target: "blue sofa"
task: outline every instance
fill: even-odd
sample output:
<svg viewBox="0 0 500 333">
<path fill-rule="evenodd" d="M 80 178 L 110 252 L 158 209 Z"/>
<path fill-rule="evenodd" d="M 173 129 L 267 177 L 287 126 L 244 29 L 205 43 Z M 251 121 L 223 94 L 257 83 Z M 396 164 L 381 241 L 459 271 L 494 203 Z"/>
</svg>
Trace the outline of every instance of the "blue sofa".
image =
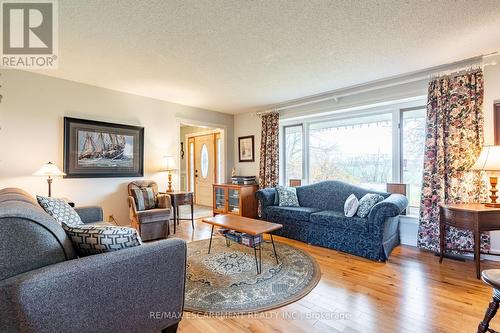
<svg viewBox="0 0 500 333">
<path fill-rule="evenodd" d="M 275 197 L 276 191 L 273 187 L 259 190 L 256 195 L 261 204 L 261 219 L 282 224 L 283 228 L 275 233 L 278 235 L 302 241 L 310 244 L 334 249 L 360 256 L 377 261 L 386 261 L 394 247 L 399 246 L 399 215 L 409 205 L 406 197 L 402 195 L 377 192 L 339 181 L 325 181 L 314 184 L 296 187 L 300 207 L 281 207 L 275 204 Z M 367 218 L 353 217 L 345 217 L 343 209 L 345 201 L 349 195 L 354 194 L 359 199 L 368 193 L 377 193 L 386 198 L 374 206 L 371 210 Z"/>
</svg>

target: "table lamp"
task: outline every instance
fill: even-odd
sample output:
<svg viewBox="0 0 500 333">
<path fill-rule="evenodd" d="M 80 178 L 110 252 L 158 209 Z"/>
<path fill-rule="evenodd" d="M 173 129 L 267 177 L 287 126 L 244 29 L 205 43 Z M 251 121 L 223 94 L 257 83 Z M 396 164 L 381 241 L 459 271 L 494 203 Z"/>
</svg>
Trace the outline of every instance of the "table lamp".
<svg viewBox="0 0 500 333">
<path fill-rule="evenodd" d="M 164 159 L 163 167 L 162 171 L 167 171 L 168 173 L 168 187 L 167 192 L 173 192 L 172 185 L 172 171 L 176 170 L 175 159 L 173 156 L 165 156 Z"/>
<path fill-rule="evenodd" d="M 45 164 L 38 170 L 34 173 L 33 172 L 33 176 L 47 176 L 48 190 L 48 196 L 51 197 L 51 186 L 53 179 L 50 177 L 58 176 L 62 176 L 67 175 L 59 169 L 56 165 L 49 161 L 49 162 Z"/>
<path fill-rule="evenodd" d="M 488 146 L 483 146 L 482 150 L 476 162 L 470 170 L 495 171 L 500 171 L 500 146 L 486 145 Z M 490 175 L 489 179 L 491 187 L 490 189 L 491 195 L 490 194 L 491 203 L 485 203 L 485 206 L 490 207 L 500 208 L 500 203 L 497 203 L 498 196 L 496 194 L 498 190 L 497 190 L 496 186 L 498 181 L 498 177 Z"/>
</svg>

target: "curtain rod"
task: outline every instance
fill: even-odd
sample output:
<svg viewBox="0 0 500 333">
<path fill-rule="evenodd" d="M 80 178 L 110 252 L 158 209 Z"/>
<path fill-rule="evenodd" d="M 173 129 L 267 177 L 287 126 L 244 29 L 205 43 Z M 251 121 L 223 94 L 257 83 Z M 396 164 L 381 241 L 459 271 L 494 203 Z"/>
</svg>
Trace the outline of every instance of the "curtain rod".
<svg viewBox="0 0 500 333">
<path fill-rule="evenodd" d="M 257 116 L 261 116 L 266 114 L 277 113 L 279 112 L 279 110 L 277 107 L 276 109 L 272 109 L 260 111 L 258 111 L 255 113 Z"/>
<path fill-rule="evenodd" d="M 469 58 L 462 60 L 425 69 L 385 78 L 331 91 L 283 102 L 264 109 L 255 113 L 257 115 L 261 115 L 273 112 L 277 112 L 296 107 L 332 100 L 337 103 L 340 98 L 372 91 L 427 79 L 431 79 L 435 75 L 452 70 L 452 72 L 459 70 L 463 70 L 475 65 L 484 67 L 497 65 L 496 61 L 486 63 L 482 63 L 484 58 L 500 55 L 498 51 L 487 54 Z M 388 82 L 394 80 L 397 82 Z"/>
</svg>

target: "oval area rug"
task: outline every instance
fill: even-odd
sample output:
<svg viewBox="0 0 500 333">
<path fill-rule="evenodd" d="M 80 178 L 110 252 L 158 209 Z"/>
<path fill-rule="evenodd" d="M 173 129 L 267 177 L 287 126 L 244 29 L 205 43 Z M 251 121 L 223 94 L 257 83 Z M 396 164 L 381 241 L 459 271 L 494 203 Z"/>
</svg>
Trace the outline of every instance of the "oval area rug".
<svg viewBox="0 0 500 333">
<path fill-rule="evenodd" d="M 209 239 L 188 243 L 188 260 L 186 278 L 186 293 L 184 310 L 199 313 L 215 313 L 219 315 L 254 313 L 270 310 L 294 302 L 308 294 L 320 280 L 321 275 L 319 267 L 315 259 L 305 252 L 292 246 L 275 241 L 279 264 L 276 263 L 271 243 L 263 243 L 262 258 L 262 273 L 257 275 L 254 253 L 253 249 L 233 242 L 228 248 L 224 237 L 213 237 L 211 253 L 208 254 Z"/>
</svg>

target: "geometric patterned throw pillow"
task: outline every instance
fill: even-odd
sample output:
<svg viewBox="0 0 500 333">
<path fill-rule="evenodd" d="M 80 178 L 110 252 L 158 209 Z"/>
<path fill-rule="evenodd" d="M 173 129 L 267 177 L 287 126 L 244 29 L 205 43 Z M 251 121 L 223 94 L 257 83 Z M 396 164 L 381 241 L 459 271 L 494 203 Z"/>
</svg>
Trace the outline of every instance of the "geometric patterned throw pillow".
<svg viewBox="0 0 500 333">
<path fill-rule="evenodd" d="M 142 244 L 141 239 L 136 229 L 127 227 L 105 226 L 86 225 L 72 226 L 63 223 L 62 226 L 68 236 L 71 240 L 74 247 L 79 256 L 84 256 L 101 253 L 110 252 L 137 246 Z"/>
<path fill-rule="evenodd" d="M 38 202 L 43 209 L 50 215 L 56 219 L 59 224 L 65 223 L 68 225 L 82 225 L 83 223 L 80 217 L 76 212 L 67 202 L 62 199 L 41 196 L 37 195 L 36 197 Z"/>
<path fill-rule="evenodd" d="M 373 193 L 369 193 L 365 195 L 359 200 L 359 206 L 357 212 L 357 216 L 364 218 L 368 216 L 370 211 L 373 207 L 373 206 L 379 202 L 384 200 L 384 197 L 378 194 Z"/>
<path fill-rule="evenodd" d="M 276 188 L 279 200 L 279 206 L 286 207 L 300 207 L 295 187 L 287 187 L 279 185 L 277 185 Z"/>
<path fill-rule="evenodd" d="M 137 211 L 141 211 L 156 208 L 156 202 L 154 193 L 152 188 L 150 187 L 142 187 L 144 188 L 137 189 L 133 189 L 132 192 L 136 205 Z"/>
</svg>

